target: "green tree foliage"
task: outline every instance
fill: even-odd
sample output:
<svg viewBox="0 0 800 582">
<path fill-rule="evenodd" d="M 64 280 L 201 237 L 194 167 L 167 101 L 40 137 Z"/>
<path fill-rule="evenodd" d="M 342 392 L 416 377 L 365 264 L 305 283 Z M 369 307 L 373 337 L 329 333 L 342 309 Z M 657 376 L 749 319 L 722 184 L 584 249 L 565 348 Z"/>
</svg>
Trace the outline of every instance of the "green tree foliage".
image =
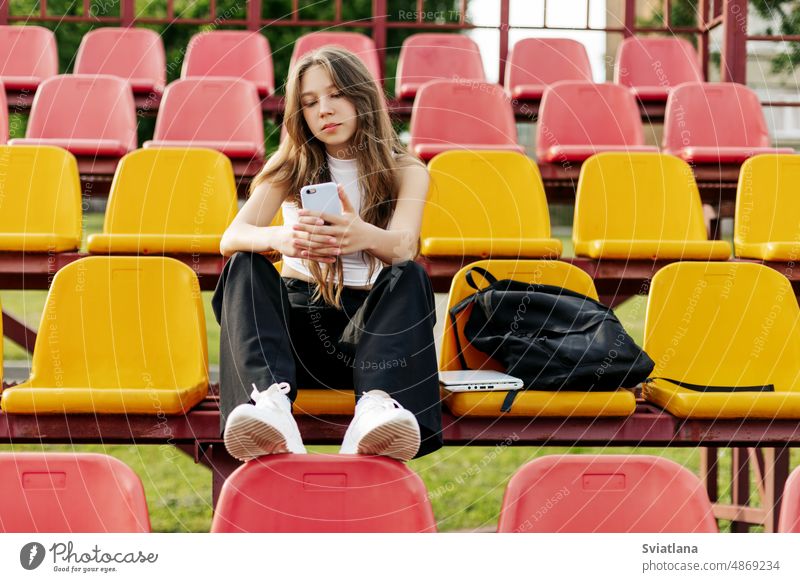
<svg viewBox="0 0 800 582">
<path fill-rule="evenodd" d="M 670 13 L 670 23 L 672 27 L 692 27 L 697 25 L 697 10 L 698 4 L 696 0 L 673 0 Z M 665 22 L 663 6 L 660 2 L 648 17 L 641 18 L 637 18 L 637 24 L 640 26 L 664 26 Z M 696 38 L 693 34 L 689 39 L 696 46 Z"/>
<path fill-rule="evenodd" d="M 800 34 L 800 3 L 796 0 L 751 0 L 751 4 L 760 15 L 769 21 L 777 20 L 777 30 L 771 24 L 763 33 L 769 35 L 795 35 Z M 800 42 L 789 42 L 785 52 L 780 53 L 773 58 L 772 63 L 773 72 L 778 73 L 784 72 L 792 74 L 796 66 L 800 61 Z"/>
</svg>

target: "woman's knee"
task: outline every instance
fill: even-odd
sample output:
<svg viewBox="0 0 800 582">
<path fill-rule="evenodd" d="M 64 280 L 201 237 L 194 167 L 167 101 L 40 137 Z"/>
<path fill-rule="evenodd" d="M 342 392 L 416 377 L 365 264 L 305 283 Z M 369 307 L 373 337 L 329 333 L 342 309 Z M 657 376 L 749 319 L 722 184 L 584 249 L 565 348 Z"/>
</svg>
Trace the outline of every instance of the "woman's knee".
<svg viewBox="0 0 800 582">
<path fill-rule="evenodd" d="M 411 259 L 393 264 L 390 268 L 394 272 L 400 271 L 402 276 L 411 277 L 415 277 L 424 279 L 427 278 L 427 273 L 422 265 Z"/>
<path fill-rule="evenodd" d="M 265 272 L 271 272 L 280 277 L 280 275 L 272 263 L 263 254 L 244 251 L 238 251 L 231 256 L 226 264 L 227 277 L 234 276 L 239 277 L 243 276 L 250 277 L 255 273 L 258 273 L 260 277 Z"/>
</svg>

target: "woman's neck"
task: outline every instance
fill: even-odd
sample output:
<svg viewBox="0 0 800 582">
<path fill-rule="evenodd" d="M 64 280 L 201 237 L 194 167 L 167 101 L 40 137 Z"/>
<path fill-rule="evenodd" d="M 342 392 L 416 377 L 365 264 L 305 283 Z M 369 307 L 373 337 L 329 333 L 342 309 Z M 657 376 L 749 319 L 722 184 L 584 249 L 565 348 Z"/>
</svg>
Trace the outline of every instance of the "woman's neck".
<svg viewBox="0 0 800 582">
<path fill-rule="evenodd" d="M 351 160 L 356 159 L 352 152 L 352 147 L 349 143 L 347 144 L 343 144 L 336 146 L 330 145 L 326 145 L 326 151 L 329 156 L 335 159 L 340 160 Z"/>
</svg>

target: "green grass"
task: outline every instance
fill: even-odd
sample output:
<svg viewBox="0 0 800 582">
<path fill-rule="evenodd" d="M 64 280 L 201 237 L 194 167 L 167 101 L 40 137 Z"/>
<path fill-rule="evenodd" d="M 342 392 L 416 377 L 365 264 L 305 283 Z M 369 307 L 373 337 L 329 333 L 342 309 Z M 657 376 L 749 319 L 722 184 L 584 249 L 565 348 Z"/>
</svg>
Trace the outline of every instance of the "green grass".
<svg viewBox="0 0 800 582">
<path fill-rule="evenodd" d="M 559 453 L 654 454 L 671 459 L 697 473 L 700 460 L 700 448 L 640 448 L 624 447 L 584 448 L 501 446 L 497 447 L 448 447 L 408 464 L 425 481 L 440 531 L 493 529 L 496 525 L 504 489 L 511 475 L 526 462 L 543 455 Z M 167 446 L 89 445 L 72 446 L 2 445 L 0 451 L 80 450 L 110 454 L 131 466 L 144 482 L 154 532 L 207 532 L 211 522 L 211 472 L 176 449 Z M 42 291 L 3 291 L 0 296 L 4 310 L 20 318 L 33 328 L 37 328 L 47 294 Z M 634 297 L 617 308 L 616 312 L 630 334 L 641 344 L 646 298 Z M 210 307 L 211 293 L 203 293 L 208 335 L 210 364 L 218 364 L 219 329 Z M 720 457 L 720 500 L 730 502 L 730 450 L 722 450 Z M 87 214 L 84 225 L 84 249 L 86 236 L 101 229 L 103 215 Z M 4 339 L 6 361 L 29 359 L 25 351 Z M 572 256 L 572 246 L 567 234 L 559 233 L 565 247 L 565 256 Z M 311 452 L 336 453 L 337 447 L 310 447 Z M 800 465 L 800 450 L 792 451 L 792 466 Z M 755 492 L 751 497 L 753 504 L 758 500 Z M 754 482 L 750 490 L 758 491 Z"/>
</svg>

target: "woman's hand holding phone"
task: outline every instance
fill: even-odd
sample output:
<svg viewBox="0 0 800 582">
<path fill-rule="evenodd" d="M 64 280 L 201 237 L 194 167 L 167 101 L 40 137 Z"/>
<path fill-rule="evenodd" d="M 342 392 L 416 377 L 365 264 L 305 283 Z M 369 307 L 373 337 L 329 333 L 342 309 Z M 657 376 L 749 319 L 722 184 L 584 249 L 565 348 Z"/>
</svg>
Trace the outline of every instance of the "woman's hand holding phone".
<svg viewBox="0 0 800 582">
<path fill-rule="evenodd" d="M 301 239 L 311 236 L 313 241 L 318 240 L 326 241 L 315 249 L 302 250 L 300 258 L 319 260 L 314 256 L 336 256 L 340 254 L 347 254 L 367 249 L 369 245 L 371 231 L 375 227 L 365 222 L 355 211 L 341 184 L 337 184 L 337 191 L 342 210 L 341 214 L 335 214 L 307 208 L 300 209 L 298 223 L 292 227 L 295 232 L 300 233 Z"/>
<path fill-rule="evenodd" d="M 276 235 L 273 248 L 285 256 L 297 258 L 314 260 L 320 262 L 333 263 L 338 255 L 338 250 L 334 245 L 332 237 L 304 233 L 289 227 L 283 227 Z"/>
</svg>

